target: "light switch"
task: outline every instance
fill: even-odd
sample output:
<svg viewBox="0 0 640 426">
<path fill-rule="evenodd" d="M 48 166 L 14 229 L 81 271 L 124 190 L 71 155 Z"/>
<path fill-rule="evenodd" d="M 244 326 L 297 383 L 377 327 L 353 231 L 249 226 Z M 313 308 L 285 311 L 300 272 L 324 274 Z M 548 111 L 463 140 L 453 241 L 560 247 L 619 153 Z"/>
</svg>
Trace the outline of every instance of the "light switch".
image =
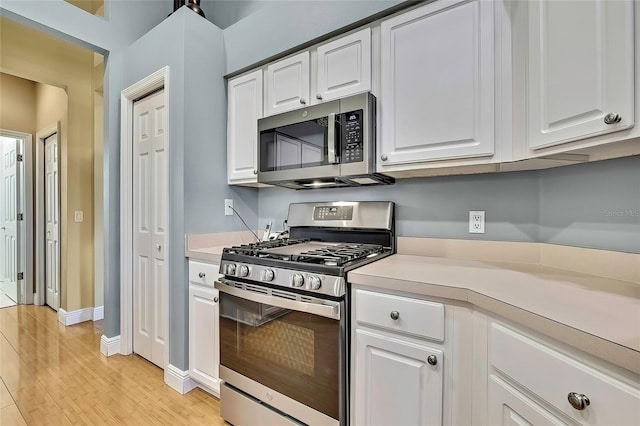
<svg viewBox="0 0 640 426">
<path fill-rule="evenodd" d="M 82 223 L 83 221 L 83 211 L 75 211 L 74 220 L 74 222 L 78 223 Z"/>
</svg>

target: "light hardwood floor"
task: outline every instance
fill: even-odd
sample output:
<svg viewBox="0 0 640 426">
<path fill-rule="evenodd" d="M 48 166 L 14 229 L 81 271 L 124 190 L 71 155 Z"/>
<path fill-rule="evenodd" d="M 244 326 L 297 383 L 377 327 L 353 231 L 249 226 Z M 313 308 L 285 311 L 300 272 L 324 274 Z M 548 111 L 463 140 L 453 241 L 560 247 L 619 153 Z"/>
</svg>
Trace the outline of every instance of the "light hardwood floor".
<svg viewBox="0 0 640 426">
<path fill-rule="evenodd" d="M 219 400 L 197 388 L 183 396 L 164 384 L 162 370 L 137 355 L 125 356 L 117 355 L 107 358 L 100 354 L 99 348 L 102 331 L 100 322 L 87 322 L 67 327 L 59 323 L 55 312 L 48 307 L 19 306 L 0 309 L 0 426 L 21 425 L 97 425 L 108 424 L 145 425 L 225 425 L 219 414 Z"/>
</svg>

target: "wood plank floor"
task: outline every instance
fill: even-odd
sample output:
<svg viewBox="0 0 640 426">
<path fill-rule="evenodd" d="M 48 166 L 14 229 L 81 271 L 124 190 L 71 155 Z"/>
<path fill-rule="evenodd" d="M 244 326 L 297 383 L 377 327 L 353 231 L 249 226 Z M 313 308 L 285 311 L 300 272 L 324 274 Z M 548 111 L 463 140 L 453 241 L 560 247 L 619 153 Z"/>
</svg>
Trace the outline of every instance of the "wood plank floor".
<svg viewBox="0 0 640 426">
<path fill-rule="evenodd" d="M 183 396 L 164 384 L 162 370 L 137 355 L 104 357 L 99 350 L 102 331 L 100 322 L 87 322 L 67 327 L 58 322 L 56 312 L 47 307 L 33 306 L 18 306 L 0 309 L 0 426 L 21 425 L 100 425 L 104 424 L 149 425 L 225 425 L 219 414 L 219 400 L 197 388 Z"/>
</svg>

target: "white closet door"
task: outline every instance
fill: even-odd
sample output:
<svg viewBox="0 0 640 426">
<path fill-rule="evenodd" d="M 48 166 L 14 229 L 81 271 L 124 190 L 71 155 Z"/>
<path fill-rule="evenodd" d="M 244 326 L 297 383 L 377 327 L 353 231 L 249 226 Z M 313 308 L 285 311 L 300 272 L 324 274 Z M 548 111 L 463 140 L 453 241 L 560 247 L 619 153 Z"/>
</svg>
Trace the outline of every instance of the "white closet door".
<svg viewBox="0 0 640 426">
<path fill-rule="evenodd" d="M 133 351 L 161 367 L 165 368 L 166 315 L 166 275 L 165 252 L 167 178 L 166 137 L 166 116 L 164 91 L 160 91 L 135 103 L 134 107 L 133 188 L 134 252 L 133 271 L 133 314 L 134 322 Z"/>
<path fill-rule="evenodd" d="M 45 300 L 47 305 L 58 311 L 60 304 L 60 203 L 58 153 L 58 138 L 56 133 L 45 139 L 45 195 L 46 229 L 45 241 L 46 245 L 45 270 L 45 285 L 46 289 Z"/>
</svg>

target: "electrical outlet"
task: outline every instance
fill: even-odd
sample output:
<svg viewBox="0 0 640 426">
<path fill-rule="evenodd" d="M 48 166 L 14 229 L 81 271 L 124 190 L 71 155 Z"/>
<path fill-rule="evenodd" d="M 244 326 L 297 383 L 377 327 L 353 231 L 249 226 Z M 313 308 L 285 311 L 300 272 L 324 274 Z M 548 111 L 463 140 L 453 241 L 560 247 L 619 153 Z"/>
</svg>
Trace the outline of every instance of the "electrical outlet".
<svg viewBox="0 0 640 426">
<path fill-rule="evenodd" d="M 234 211 L 233 208 L 234 206 L 233 199 L 225 199 L 225 216 L 230 216 L 234 215 Z"/>
<path fill-rule="evenodd" d="M 485 211 L 469 211 L 469 233 L 485 233 Z"/>
</svg>

